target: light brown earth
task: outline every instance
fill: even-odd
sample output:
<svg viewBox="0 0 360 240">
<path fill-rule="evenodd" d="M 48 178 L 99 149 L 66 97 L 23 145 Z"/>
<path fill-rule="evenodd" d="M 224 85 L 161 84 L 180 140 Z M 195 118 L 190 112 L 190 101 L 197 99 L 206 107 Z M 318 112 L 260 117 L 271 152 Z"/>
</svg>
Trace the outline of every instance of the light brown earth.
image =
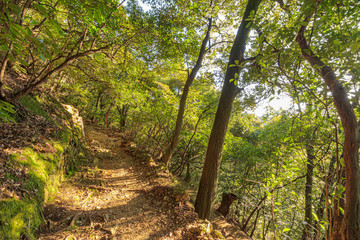
<svg viewBox="0 0 360 240">
<path fill-rule="evenodd" d="M 126 150 L 119 134 L 96 126 L 85 126 L 86 137 L 89 147 L 88 162 L 79 171 L 59 187 L 58 195 L 45 206 L 44 216 L 46 223 L 40 230 L 40 240 L 47 240 L 64 239 L 68 240 L 95 239 L 130 240 L 161 239 L 211 239 L 199 236 L 205 223 L 200 226 L 192 207 L 188 202 L 188 196 L 185 192 L 173 190 L 171 177 L 165 172 L 154 171 L 154 164 L 143 159 L 133 157 L 131 153 Z M 230 238 L 230 230 L 226 230 L 227 225 L 218 227 L 230 239 L 250 239 L 245 236 L 238 238 Z"/>
<path fill-rule="evenodd" d="M 86 138 L 90 147 L 89 156 L 92 163 L 82 169 L 82 171 L 60 186 L 58 196 L 45 207 L 45 217 L 48 225 L 43 227 L 40 239 L 141 239 L 181 239 L 181 229 L 195 219 L 195 214 L 185 208 L 177 195 L 168 186 L 170 180 L 166 177 L 156 177 L 149 167 L 137 160 L 125 151 L 119 136 L 109 133 L 104 129 L 94 126 L 86 126 Z M 143 172 L 144 168 L 151 172 Z"/>
</svg>

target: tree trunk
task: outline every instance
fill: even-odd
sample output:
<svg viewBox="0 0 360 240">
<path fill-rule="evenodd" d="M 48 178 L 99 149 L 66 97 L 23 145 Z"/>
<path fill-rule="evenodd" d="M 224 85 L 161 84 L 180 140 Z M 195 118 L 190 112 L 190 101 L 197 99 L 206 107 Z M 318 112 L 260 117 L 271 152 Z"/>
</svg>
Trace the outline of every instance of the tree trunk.
<svg viewBox="0 0 360 240">
<path fill-rule="evenodd" d="M 333 156 L 330 161 L 328 172 L 328 173 L 324 180 L 325 182 L 324 186 L 321 191 L 321 195 L 319 200 L 318 203 L 318 207 L 316 213 L 318 217 L 319 221 L 323 219 L 325 211 L 325 209 L 328 210 L 327 203 L 325 200 L 327 200 L 331 193 L 329 190 L 332 186 L 335 178 L 334 173 L 335 171 L 334 166 L 336 158 L 337 157 Z M 316 226 L 317 232 L 314 238 L 315 239 L 320 239 L 321 229 L 320 223 L 318 222 L 317 221 Z M 329 214 L 327 216 L 328 218 L 324 221 L 329 221 L 329 216 Z"/>
<path fill-rule="evenodd" d="M 336 158 L 335 156 L 331 158 L 327 176 L 325 177 L 324 182 L 325 182 L 324 186 L 321 191 L 321 195 L 318 202 L 318 206 L 316 211 L 316 215 L 317 215 L 320 222 L 323 219 L 325 211 L 326 208 L 327 212 L 328 212 L 327 202 L 324 200 L 327 200 L 331 193 L 332 192 L 329 192 L 333 184 L 335 176 L 334 175 L 335 170 L 334 166 Z M 319 222 L 316 222 L 316 227 L 317 231 L 314 237 L 314 239 L 320 239 L 321 231 L 321 227 Z M 328 213 L 327 217 L 329 217 L 324 221 L 329 221 L 330 217 Z"/>
<path fill-rule="evenodd" d="M 92 50 L 88 50 L 84 52 L 76 54 L 66 58 L 63 62 L 56 67 L 52 69 L 47 70 L 45 74 L 40 77 L 32 83 L 28 85 L 19 91 L 13 94 L 9 97 L 7 98 L 9 102 L 13 102 L 16 101 L 23 96 L 31 92 L 46 82 L 47 82 L 50 77 L 54 74 L 61 71 L 70 64 L 77 60 L 78 59 L 88 55 L 96 53 L 101 52 L 108 48 L 110 46 L 105 46 L 107 47 L 102 47 L 98 49 Z"/>
<path fill-rule="evenodd" d="M 127 104 L 123 104 L 122 108 L 120 109 L 117 105 L 117 109 L 120 116 L 120 127 L 123 128 L 125 127 L 126 122 L 127 114 L 129 107 Z"/>
<path fill-rule="evenodd" d="M 335 195 L 333 199 L 333 212 L 330 239 L 333 240 L 343 239 L 341 233 L 342 223 L 344 219 L 344 213 L 339 209 L 345 209 L 344 193 L 338 194 L 340 193 L 336 194 Z M 342 168 L 340 163 L 338 161 L 338 178 L 337 182 L 337 186 L 341 186 L 344 185 L 345 173 L 344 169 Z M 338 189 L 338 187 L 335 188 Z"/>
<path fill-rule="evenodd" d="M 190 168 L 190 163 L 191 162 L 187 161 L 186 166 L 186 175 L 184 181 L 188 183 L 189 183 L 191 179 Z"/>
<path fill-rule="evenodd" d="M 345 197 L 344 217 L 342 220 L 340 231 L 341 239 L 339 235 L 335 236 L 331 239 L 356 240 L 360 239 L 359 214 L 359 186 L 360 182 L 359 173 L 358 149 L 359 151 L 358 134 L 359 136 L 357 121 L 356 117 L 347 95 L 345 89 L 339 81 L 333 69 L 325 64 L 319 57 L 314 54 L 307 42 L 304 35 L 307 26 L 302 26 L 299 30 L 296 40 L 301 49 L 303 56 L 321 76 L 332 93 L 334 103 L 341 120 L 345 136 L 343 147 L 343 155 L 346 181 L 345 188 Z M 305 18 L 305 22 L 309 22 L 313 14 L 311 14 Z"/>
<path fill-rule="evenodd" d="M 258 209 L 257 212 L 256 217 L 253 224 L 253 228 L 250 234 L 250 238 L 252 238 L 254 233 L 256 229 L 256 225 L 257 225 L 261 209 Z"/>
<path fill-rule="evenodd" d="M 208 27 L 205 37 L 202 42 L 202 43 L 197 61 L 191 72 L 188 76 L 181 96 L 178 113 L 177 117 L 176 124 L 171 142 L 167 149 L 166 149 L 163 157 L 163 161 L 167 167 L 169 167 L 170 161 L 173 153 L 179 142 L 179 139 L 182 127 L 187 98 L 191 85 L 197 74 L 197 73 L 201 67 L 202 62 L 206 52 L 206 46 L 210 38 L 210 33 L 212 25 L 212 18 L 209 18 Z"/>
<path fill-rule="evenodd" d="M 1 99 L 5 100 L 6 99 L 4 93 L 3 94 L 4 77 L 8 61 L 9 61 L 9 55 L 12 48 L 12 41 L 9 45 L 9 49 L 6 53 L 1 65 L 0 72 L 0 95 Z"/>
<path fill-rule="evenodd" d="M 249 0 L 240 25 L 233 45 L 231 51 L 224 83 L 216 114 L 209 141 L 205 160 L 201 178 L 195 204 L 195 210 L 201 219 L 208 219 L 211 217 L 214 205 L 217 187 L 219 166 L 220 164 L 225 137 L 234 99 L 240 90 L 235 84 L 235 80 L 240 72 L 240 65 L 235 63 L 239 63 L 243 62 L 246 43 L 251 28 L 246 26 L 251 24 L 251 20 L 249 18 L 251 12 L 256 12 L 261 0 Z"/>
<path fill-rule="evenodd" d="M 309 240 L 313 239 L 312 237 L 313 233 L 312 220 L 313 220 L 312 215 L 312 199 L 313 177 L 313 172 L 314 166 L 313 164 L 315 157 L 313 153 L 313 148 L 314 147 L 309 144 L 308 143 L 306 147 L 307 157 L 307 170 L 305 188 L 305 216 L 304 221 L 306 224 L 304 227 L 302 239 L 305 240 Z"/>
<path fill-rule="evenodd" d="M 235 195 L 231 193 L 223 193 L 222 198 L 221 204 L 217 210 L 219 212 L 225 217 L 228 215 L 229 211 L 229 209 L 231 205 L 234 201 L 238 199 L 239 198 Z"/>
<path fill-rule="evenodd" d="M 90 112 L 92 112 L 93 113 L 89 116 L 91 120 L 91 121 L 95 121 L 96 115 L 99 108 L 102 95 L 104 93 L 104 89 L 102 89 L 100 88 L 98 92 L 98 95 L 96 101 L 94 105 L 94 110 Z"/>
</svg>

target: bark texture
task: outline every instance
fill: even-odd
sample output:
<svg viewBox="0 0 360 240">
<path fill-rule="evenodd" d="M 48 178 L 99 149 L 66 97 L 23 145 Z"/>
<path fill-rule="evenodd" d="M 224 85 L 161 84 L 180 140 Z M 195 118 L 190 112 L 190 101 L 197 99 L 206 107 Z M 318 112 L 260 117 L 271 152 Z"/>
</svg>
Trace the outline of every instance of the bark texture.
<svg viewBox="0 0 360 240">
<path fill-rule="evenodd" d="M 316 212 L 317 215 L 319 220 L 323 219 L 325 211 L 329 211 L 330 210 L 326 202 L 326 200 L 331 193 L 329 190 L 333 185 L 335 178 L 335 170 L 334 166 L 336 161 L 336 157 L 335 156 L 331 158 L 327 176 L 325 177 L 324 181 L 325 183 L 323 189 L 322 188 L 320 199 L 318 203 L 318 208 Z M 319 240 L 320 236 L 321 227 L 318 221 L 316 224 L 317 231 L 316 234 L 314 238 Z M 329 221 L 328 217 L 325 221 Z M 328 235 L 328 233 L 325 234 Z"/>
<path fill-rule="evenodd" d="M 208 145 L 203 169 L 195 204 L 195 210 L 201 219 L 210 219 L 214 208 L 214 203 L 216 194 L 218 179 L 219 169 L 225 137 L 234 99 L 241 90 L 233 83 L 236 81 L 229 81 L 236 78 L 236 74 L 239 74 L 240 70 L 240 65 L 233 66 L 238 60 L 240 64 L 244 59 L 244 53 L 250 29 L 247 25 L 251 26 L 251 21 L 249 17 L 252 11 L 256 12 L 260 4 L 261 0 L 249 0 L 240 25 L 233 45 L 230 54 L 229 60 L 222 91 L 217 110 Z"/>
<path fill-rule="evenodd" d="M 48 79 L 56 73 L 61 71 L 66 67 L 78 59 L 88 55 L 100 52 L 101 52 L 109 47 L 108 46 L 97 49 L 85 51 L 86 52 L 78 53 L 76 54 L 66 58 L 61 64 L 56 67 L 52 69 L 48 69 L 45 74 L 40 76 L 39 78 L 34 80 L 33 83 L 30 84 L 21 90 L 11 95 L 7 100 L 11 102 L 13 102 L 17 100 L 23 96 L 31 92 L 35 89 L 40 86 L 44 83 L 48 81 Z"/>
<path fill-rule="evenodd" d="M 195 65 L 188 76 L 181 96 L 177 117 L 175 129 L 174 130 L 172 139 L 170 144 L 165 151 L 163 158 L 163 162 L 169 167 L 172 155 L 179 142 L 179 139 L 183 123 L 183 120 L 186 106 L 186 102 L 190 88 L 200 68 L 201 68 L 202 62 L 206 53 L 206 46 L 210 38 L 210 33 L 212 25 L 212 18 L 209 18 L 208 27 L 205 37 L 202 42 L 202 43 L 196 64 Z"/>
<path fill-rule="evenodd" d="M 123 128 L 125 127 L 127 116 L 127 114 L 129 107 L 127 104 L 123 104 L 121 110 L 117 105 L 117 109 L 120 116 L 120 127 Z"/>
<path fill-rule="evenodd" d="M 238 199 L 237 196 L 231 193 L 223 193 L 222 198 L 221 204 L 217 210 L 219 212 L 225 217 L 228 215 L 230 207 L 233 202 Z"/>
<path fill-rule="evenodd" d="M 313 171 L 314 167 L 313 163 L 315 158 L 313 151 L 313 147 L 309 144 L 306 146 L 307 156 L 307 170 L 305 188 L 305 215 L 304 222 L 305 220 L 306 224 L 304 227 L 302 239 L 304 240 L 308 240 L 313 239 L 312 236 L 313 231 L 314 227 L 312 226 L 313 222 L 312 207 L 312 200 L 313 178 Z"/>
<path fill-rule="evenodd" d="M 359 169 L 358 152 L 359 148 L 358 137 L 358 130 L 357 120 L 351 104 L 344 88 L 338 79 L 333 69 L 325 64 L 311 49 L 307 42 L 305 35 L 306 26 L 302 26 L 299 30 L 296 40 L 301 49 L 303 56 L 321 76 L 332 93 L 333 99 L 344 130 L 345 138 L 343 146 L 343 155 L 346 181 L 345 188 L 345 197 L 344 217 L 341 224 L 340 233 L 333 232 L 332 239 L 352 240 L 356 240 L 360 239 L 359 216 Z M 305 18 L 305 22 L 309 22 L 312 16 L 312 14 Z"/>
</svg>

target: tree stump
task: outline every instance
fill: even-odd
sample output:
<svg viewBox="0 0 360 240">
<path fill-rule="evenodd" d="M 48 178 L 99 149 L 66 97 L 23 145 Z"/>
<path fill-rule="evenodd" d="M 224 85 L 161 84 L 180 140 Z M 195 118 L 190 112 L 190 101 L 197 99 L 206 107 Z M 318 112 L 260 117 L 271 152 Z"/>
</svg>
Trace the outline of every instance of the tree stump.
<svg viewBox="0 0 360 240">
<path fill-rule="evenodd" d="M 223 193 L 222 198 L 221 204 L 220 207 L 216 210 L 219 212 L 225 217 L 228 215 L 229 211 L 229 209 L 231 205 L 234 201 L 238 199 L 239 198 L 235 195 L 231 193 Z"/>
</svg>

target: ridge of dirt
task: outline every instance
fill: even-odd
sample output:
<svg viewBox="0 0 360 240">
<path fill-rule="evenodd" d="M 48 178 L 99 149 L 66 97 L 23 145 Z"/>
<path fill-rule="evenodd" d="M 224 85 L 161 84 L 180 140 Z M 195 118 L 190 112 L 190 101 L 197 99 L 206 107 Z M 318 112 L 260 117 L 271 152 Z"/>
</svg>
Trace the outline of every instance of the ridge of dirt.
<svg viewBox="0 0 360 240">
<path fill-rule="evenodd" d="M 29 195 L 36 195 L 35 190 L 24 188 L 24 182 L 28 177 L 28 170 L 23 166 L 17 164 L 16 166 L 9 164 L 9 155 L 19 153 L 26 147 L 31 147 L 39 152 L 44 153 L 57 152 L 51 145 L 43 141 L 47 139 L 52 139 L 55 131 L 59 130 L 59 127 L 52 122 L 47 121 L 44 117 L 38 115 L 32 114 L 21 105 L 17 105 L 17 114 L 22 116 L 21 122 L 13 123 L 12 122 L 6 123 L 1 123 L 0 128 L 0 201 L 9 198 L 21 199 Z M 8 175 L 16 176 L 16 178 L 9 178 Z"/>
<path fill-rule="evenodd" d="M 216 215 L 212 221 L 211 221 L 215 229 L 221 229 L 221 234 L 228 240 L 234 240 L 238 239 L 245 240 L 251 240 L 251 238 L 244 233 L 239 227 L 233 224 L 230 224 L 223 216 L 219 215 Z"/>
</svg>

